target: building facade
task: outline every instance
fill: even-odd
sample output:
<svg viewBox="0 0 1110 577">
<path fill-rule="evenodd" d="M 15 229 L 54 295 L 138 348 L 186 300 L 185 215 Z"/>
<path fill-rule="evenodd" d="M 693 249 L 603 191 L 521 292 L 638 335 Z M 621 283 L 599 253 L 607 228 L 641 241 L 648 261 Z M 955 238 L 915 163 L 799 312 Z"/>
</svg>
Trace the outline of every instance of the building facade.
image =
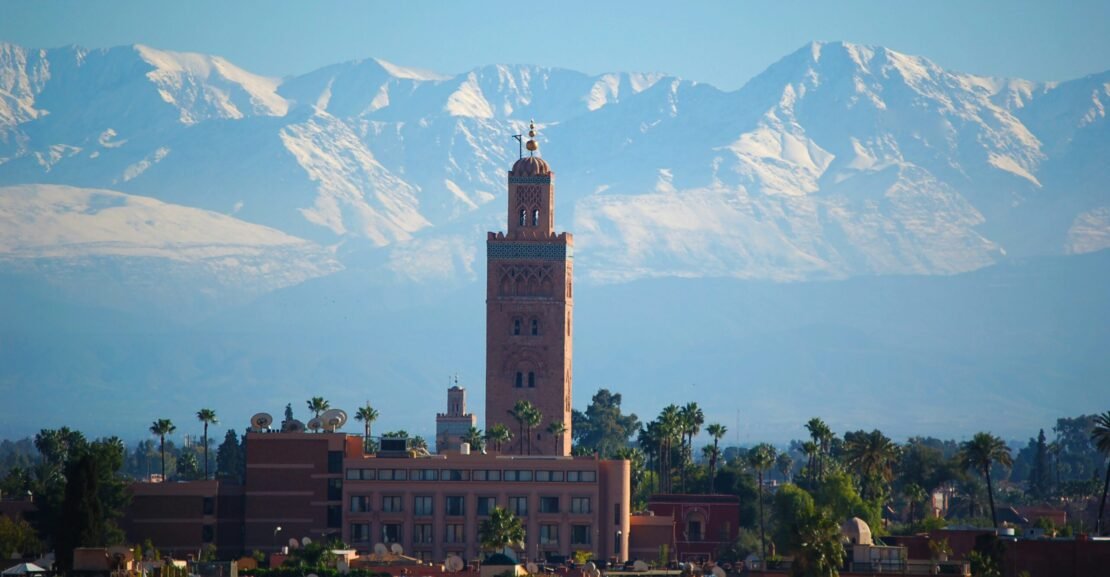
<svg viewBox="0 0 1110 577">
<path fill-rule="evenodd" d="M 436 417 L 436 452 L 442 452 L 457 451 L 462 443 L 462 438 L 471 427 L 476 427 L 477 419 L 475 415 L 466 411 L 466 390 L 458 386 L 456 381 L 455 385 L 448 389 L 448 408 L 446 413 L 438 413 Z"/>
<path fill-rule="evenodd" d="M 180 483 L 135 483 L 129 486 L 130 501 L 121 519 L 121 525 L 130 543 L 140 543 L 149 538 L 160 550 L 178 557 L 194 554 L 207 545 L 215 546 L 220 557 L 226 558 L 240 554 L 243 550 L 243 486 L 214 480 Z"/>
<path fill-rule="evenodd" d="M 523 453 L 522 447 L 529 447 L 532 454 L 568 455 L 571 443 L 572 353 L 573 327 L 573 236 L 567 233 L 556 234 L 554 230 L 554 173 L 543 159 L 533 156 L 519 158 L 508 174 L 507 231 L 487 234 L 486 403 L 485 430 L 502 423 L 515 432 L 512 441 L 501 450 L 506 453 Z M 517 422 L 510 414 L 516 402 L 521 399 L 529 401 L 543 414 L 540 424 L 532 430 L 530 440 L 521 439 Z M 547 431 L 551 422 L 563 422 L 564 432 L 558 438 Z M 535 140 L 528 140 L 529 151 L 536 150 Z M 528 136 L 535 137 L 534 126 Z"/>
</svg>

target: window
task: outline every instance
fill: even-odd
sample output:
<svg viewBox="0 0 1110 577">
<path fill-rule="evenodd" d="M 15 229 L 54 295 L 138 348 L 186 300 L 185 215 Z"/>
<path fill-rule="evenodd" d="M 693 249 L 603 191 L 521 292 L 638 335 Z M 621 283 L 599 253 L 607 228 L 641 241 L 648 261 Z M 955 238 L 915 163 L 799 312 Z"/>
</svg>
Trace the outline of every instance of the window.
<svg viewBox="0 0 1110 577">
<path fill-rule="evenodd" d="M 346 472 L 346 480 L 361 480 L 361 474 L 363 470 L 359 469 L 348 469 Z"/>
<path fill-rule="evenodd" d="M 341 505 L 329 505 L 327 508 L 327 528 L 341 528 L 342 518 L 342 511 Z"/>
<path fill-rule="evenodd" d="M 352 542 L 368 542 L 370 539 L 370 525 L 367 523 L 354 523 L 350 525 L 350 536 Z"/>
<path fill-rule="evenodd" d="M 429 496 L 416 496 L 414 499 L 414 514 L 417 516 L 430 516 L 434 514 L 433 503 L 433 497 Z"/>
<path fill-rule="evenodd" d="M 402 498 L 399 496 L 382 496 L 382 505 L 381 512 L 402 512 Z"/>
<path fill-rule="evenodd" d="M 378 472 L 378 480 L 389 481 L 404 481 L 407 477 L 407 470 L 401 469 L 383 469 Z"/>
<path fill-rule="evenodd" d="M 562 482 L 564 479 L 564 475 L 563 471 L 538 471 L 536 473 L 536 481 L 541 482 Z"/>
<path fill-rule="evenodd" d="M 449 524 L 445 526 L 445 543 L 461 543 L 465 542 L 464 525 L 460 524 Z"/>
<path fill-rule="evenodd" d="M 530 470 L 522 470 L 518 471 L 512 470 L 506 470 L 504 473 L 504 481 L 516 481 L 527 482 L 533 480 L 533 472 Z"/>
<path fill-rule="evenodd" d="M 431 544 L 433 541 L 433 524 L 414 524 L 413 543 L 416 544 Z"/>
<path fill-rule="evenodd" d="M 529 372 L 528 375 L 528 387 L 530 388 L 534 388 L 535 386 L 535 373 L 533 372 Z"/>
<path fill-rule="evenodd" d="M 516 372 L 515 377 L 515 388 L 522 388 L 523 384 L 523 376 L 522 372 Z"/>
<path fill-rule="evenodd" d="M 213 515 L 215 508 L 215 502 L 214 498 L 210 497 L 204 497 L 202 505 L 202 515 Z"/>
<path fill-rule="evenodd" d="M 567 482 L 596 482 L 596 471 L 569 471 L 567 474 Z"/>
<path fill-rule="evenodd" d="M 571 513 L 578 514 L 587 514 L 591 512 L 591 505 L 589 497 L 573 497 L 571 504 Z"/>
<path fill-rule="evenodd" d="M 509 497 L 508 503 L 509 505 L 508 510 L 518 517 L 528 515 L 528 501 L 527 497 Z"/>
<path fill-rule="evenodd" d="M 376 480 L 376 470 L 370 469 L 348 469 L 346 472 L 346 480 Z"/>
<path fill-rule="evenodd" d="M 449 516 L 461 516 L 465 515 L 465 496 L 446 496 L 446 505 L 445 514 Z"/>
<path fill-rule="evenodd" d="M 496 507 L 496 497 L 478 497 L 477 506 L 477 514 L 483 516 L 489 515 L 492 510 Z"/>
<path fill-rule="evenodd" d="M 436 481 L 438 476 L 438 471 L 434 469 L 429 469 L 427 470 L 413 470 L 411 473 L 411 480 L 416 481 Z"/>
<path fill-rule="evenodd" d="M 533 318 L 531 321 L 531 335 L 536 337 L 539 333 L 539 326 L 538 319 Z"/>
<path fill-rule="evenodd" d="M 559 513 L 559 497 L 555 496 L 551 497 L 546 497 L 540 496 L 540 513 Z"/>
<path fill-rule="evenodd" d="M 619 526 L 621 522 L 621 517 L 620 510 L 621 512 L 620 504 L 618 503 L 614 505 L 614 524 Z"/>
<path fill-rule="evenodd" d="M 332 501 L 342 501 L 342 479 L 334 478 L 332 479 L 328 479 L 327 500 Z"/>
<path fill-rule="evenodd" d="M 586 525 L 571 525 L 571 545 L 587 545 L 591 544 L 590 533 L 590 526 Z"/>
<path fill-rule="evenodd" d="M 513 335 L 521 335 L 521 319 L 513 319 Z"/>
<path fill-rule="evenodd" d="M 533 210 L 533 214 L 532 223 L 533 226 L 538 226 L 539 216 L 539 210 L 537 209 L 538 210 Z"/>
<path fill-rule="evenodd" d="M 328 473 L 333 474 L 343 473 L 343 451 L 328 451 Z"/>
<path fill-rule="evenodd" d="M 450 469 L 442 471 L 441 479 L 445 481 L 469 481 L 469 471 L 467 470 Z"/>
<path fill-rule="evenodd" d="M 202 542 L 207 543 L 211 543 L 214 539 L 214 525 L 202 525 Z"/>
<path fill-rule="evenodd" d="M 400 542 L 402 529 L 402 524 L 398 523 L 386 523 L 382 525 L 382 537 L 381 541 L 386 544 Z"/>
<path fill-rule="evenodd" d="M 700 521 L 689 521 L 687 525 L 686 535 L 687 541 L 700 541 L 703 539 L 702 530 L 702 526 Z"/>
<path fill-rule="evenodd" d="M 473 473 L 473 480 L 478 481 L 501 481 L 501 470 L 475 470 Z"/>
<path fill-rule="evenodd" d="M 559 535 L 559 525 L 540 525 L 539 541 L 540 545 L 558 545 L 559 541 L 558 535 Z"/>
<path fill-rule="evenodd" d="M 362 513 L 370 511 L 370 496 L 350 496 L 350 512 L 355 513 Z"/>
<path fill-rule="evenodd" d="M 526 210 L 522 209 L 521 208 L 519 215 L 519 226 L 523 226 L 522 227 L 526 225 Z"/>
</svg>

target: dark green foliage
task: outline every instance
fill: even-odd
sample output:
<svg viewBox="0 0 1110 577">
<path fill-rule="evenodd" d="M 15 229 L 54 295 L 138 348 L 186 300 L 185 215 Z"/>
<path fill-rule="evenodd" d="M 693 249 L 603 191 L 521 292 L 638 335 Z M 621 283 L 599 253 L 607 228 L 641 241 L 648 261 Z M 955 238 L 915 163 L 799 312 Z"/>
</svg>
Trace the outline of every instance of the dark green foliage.
<svg viewBox="0 0 1110 577">
<path fill-rule="evenodd" d="M 242 483 L 245 472 L 245 451 L 234 430 L 228 430 L 224 440 L 218 448 L 216 460 L 217 466 L 217 476 L 222 479 L 235 480 Z"/>
<path fill-rule="evenodd" d="M 1051 487 L 1051 473 L 1049 468 L 1047 444 L 1045 434 L 1043 429 L 1041 429 L 1035 443 L 1035 451 L 1032 465 L 1028 481 L 1028 489 L 1031 496 L 1038 499 L 1042 499 L 1048 497 Z"/>
<path fill-rule="evenodd" d="M 55 537 L 57 561 L 58 567 L 65 572 L 71 571 L 73 567 L 73 550 L 78 547 L 100 546 L 107 545 L 103 529 L 104 512 L 99 495 L 99 468 L 95 458 L 91 455 L 83 455 L 67 471 L 67 480 L 61 515 L 61 522 Z"/>
<path fill-rule="evenodd" d="M 572 414 L 573 435 L 576 445 L 592 449 L 600 454 L 602 458 L 607 458 L 628 445 L 629 440 L 640 428 L 638 417 L 634 414 L 625 415 L 621 413 L 622 394 L 615 394 L 606 389 L 601 389 L 592 397 L 591 402 L 584 413 L 575 410 Z"/>
</svg>

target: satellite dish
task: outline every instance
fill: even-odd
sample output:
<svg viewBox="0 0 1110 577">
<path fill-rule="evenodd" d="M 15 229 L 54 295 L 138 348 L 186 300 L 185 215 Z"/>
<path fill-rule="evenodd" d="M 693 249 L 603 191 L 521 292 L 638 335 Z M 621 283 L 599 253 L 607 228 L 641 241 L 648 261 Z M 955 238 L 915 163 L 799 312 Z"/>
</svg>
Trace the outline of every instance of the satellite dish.
<svg viewBox="0 0 1110 577">
<path fill-rule="evenodd" d="M 720 566 L 716 566 L 712 568 L 712 573 L 714 577 L 727 577 L 726 572 Z"/>
<path fill-rule="evenodd" d="M 258 413 L 251 417 L 251 424 L 252 428 L 259 431 L 268 429 L 273 422 L 272 416 L 267 413 Z"/>
<path fill-rule="evenodd" d="M 344 411 L 337 409 L 331 409 L 321 414 L 319 418 L 325 430 L 333 432 L 340 427 L 346 422 L 346 414 Z"/>
<path fill-rule="evenodd" d="M 526 569 L 530 575 L 534 575 L 539 573 L 539 569 L 535 562 L 528 562 L 526 565 Z"/>
<path fill-rule="evenodd" d="M 393 543 L 390 547 L 391 552 L 396 555 L 403 555 L 403 547 L 398 543 Z"/>
<path fill-rule="evenodd" d="M 641 560 L 636 560 L 633 564 L 633 570 L 639 572 L 645 572 L 649 570 L 649 567 L 647 563 Z"/>
<path fill-rule="evenodd" d="M 295 538 L 290 538 L 289 541 L 289 548 L 291 549 L 295 549 L 299 547 L 300 545 L 299 541 Z"/>
<path fill-rule="evenodd" d="M 388 551 L 387 547 L 382 543 L 378 543 L 374 545 L 374 553 L 380 555 L 385 555 Z"/>
<path fill-rule="evenodd" d="M 301 421 L 294 419 L 292 420 L 286 420 L 282 422 L 282 432 L 292 432 L 296 433 L 305 431 L 305 424 Z"/>
<path fill-rule="evenodd" d="M 307 428 L 313 431 L 317 431 L 323 428 L 323 421 L 319 418 L 312 418 L 307 424 Z"/>
<path fill-rule="evenodd" d="M 307 536 L 302 538 L 301 542 L 303 546 L 307 546 L 311 544 L 312 540 L 308 537 Z"/>
<path fill-rule="evenodd" d="M 445 565 L 446 570 L 450 572 L 458 572 L 462 570 L 465 565 L 462 559 L 457 556 L 452 554 L 446 558 Z"/>
</svg>

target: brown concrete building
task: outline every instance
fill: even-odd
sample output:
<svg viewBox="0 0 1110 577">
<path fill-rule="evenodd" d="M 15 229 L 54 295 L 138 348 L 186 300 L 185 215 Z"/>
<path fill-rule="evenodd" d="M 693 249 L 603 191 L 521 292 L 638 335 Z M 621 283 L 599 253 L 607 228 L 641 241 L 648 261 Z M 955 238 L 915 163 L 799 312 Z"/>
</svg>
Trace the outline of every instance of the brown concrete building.
<svg viewBox="0 0 1110 577">
<path fill-rule="evenodd" d="M 459 387 L 456 379 L 455 385 L 448 389 L 448 409 L 446 413 L 438 413 L 436 417 L 436 452 L 442 452 L 456 451 L 460 448 L 462 438 L 470 428 L 477 426 L 477 419 L 475 415 L 466 411 L 466 389 Z"/>
<path fill-rule="evenodd" d="M 130 543 L 140 543 L 149 538 L 159 550 L 182 558 L 190 554 L 197 554 L 206 544 L 214 544 L 220 556 L 236 555 L 243 550 L 242 534 L 243 490 L 241 486 L 214 480 L 174 483 L 134 483 L 127 488 L 132 497 L 120 523 Z"/>
<path fill-rule="evenodd" d="M 486 405 L 485 424 L 487 430 L 500 423 L 517 432 L 517 424 L 508 413 L 519 399 L 529 400 L 542 414 L 542 422 L 532 433 L 531 454 L 568 455 L 571 444 L 572 354 L 573 326 L 573 236 L 568 233 L 556 234 L 554 230 L 554 173 L 543 159 L 533 156 L 519 158 L 508 174 L 507 232 L 488 233 L 487 245 Z M 558 440 L 546 430 L 552 421 L 562 421 L 566 430 Z M 519 453 L 523 439 L 515 435 L 504 453 Z M 536 142 L 529 139 L 528 150 L 536 151 Z M 534 126 L 528 136 L 535 137 Z"/>
<path fill-rule="evenodd" d="M 599 461 L 592 457 L 530 457 L 454 453 L 422 458 L 392 458 L 373 456 L 347 458 L 343 493 L 345 512 L 343 539 L 360 551 L 371 550 L 376 543 L 401 544 L 406 555 L 442 563 L 451 552 L 469 560 L 479 554 L 478 525 L 495 506 L 505 508 L 522 518 L 526 529 L 525 556 L 535 559 L 567 556 L 578 550 L 592 551 L 597 558 L 627 558 L 629 532 L 630 474 L 628 461 Z"/>
</svg>

